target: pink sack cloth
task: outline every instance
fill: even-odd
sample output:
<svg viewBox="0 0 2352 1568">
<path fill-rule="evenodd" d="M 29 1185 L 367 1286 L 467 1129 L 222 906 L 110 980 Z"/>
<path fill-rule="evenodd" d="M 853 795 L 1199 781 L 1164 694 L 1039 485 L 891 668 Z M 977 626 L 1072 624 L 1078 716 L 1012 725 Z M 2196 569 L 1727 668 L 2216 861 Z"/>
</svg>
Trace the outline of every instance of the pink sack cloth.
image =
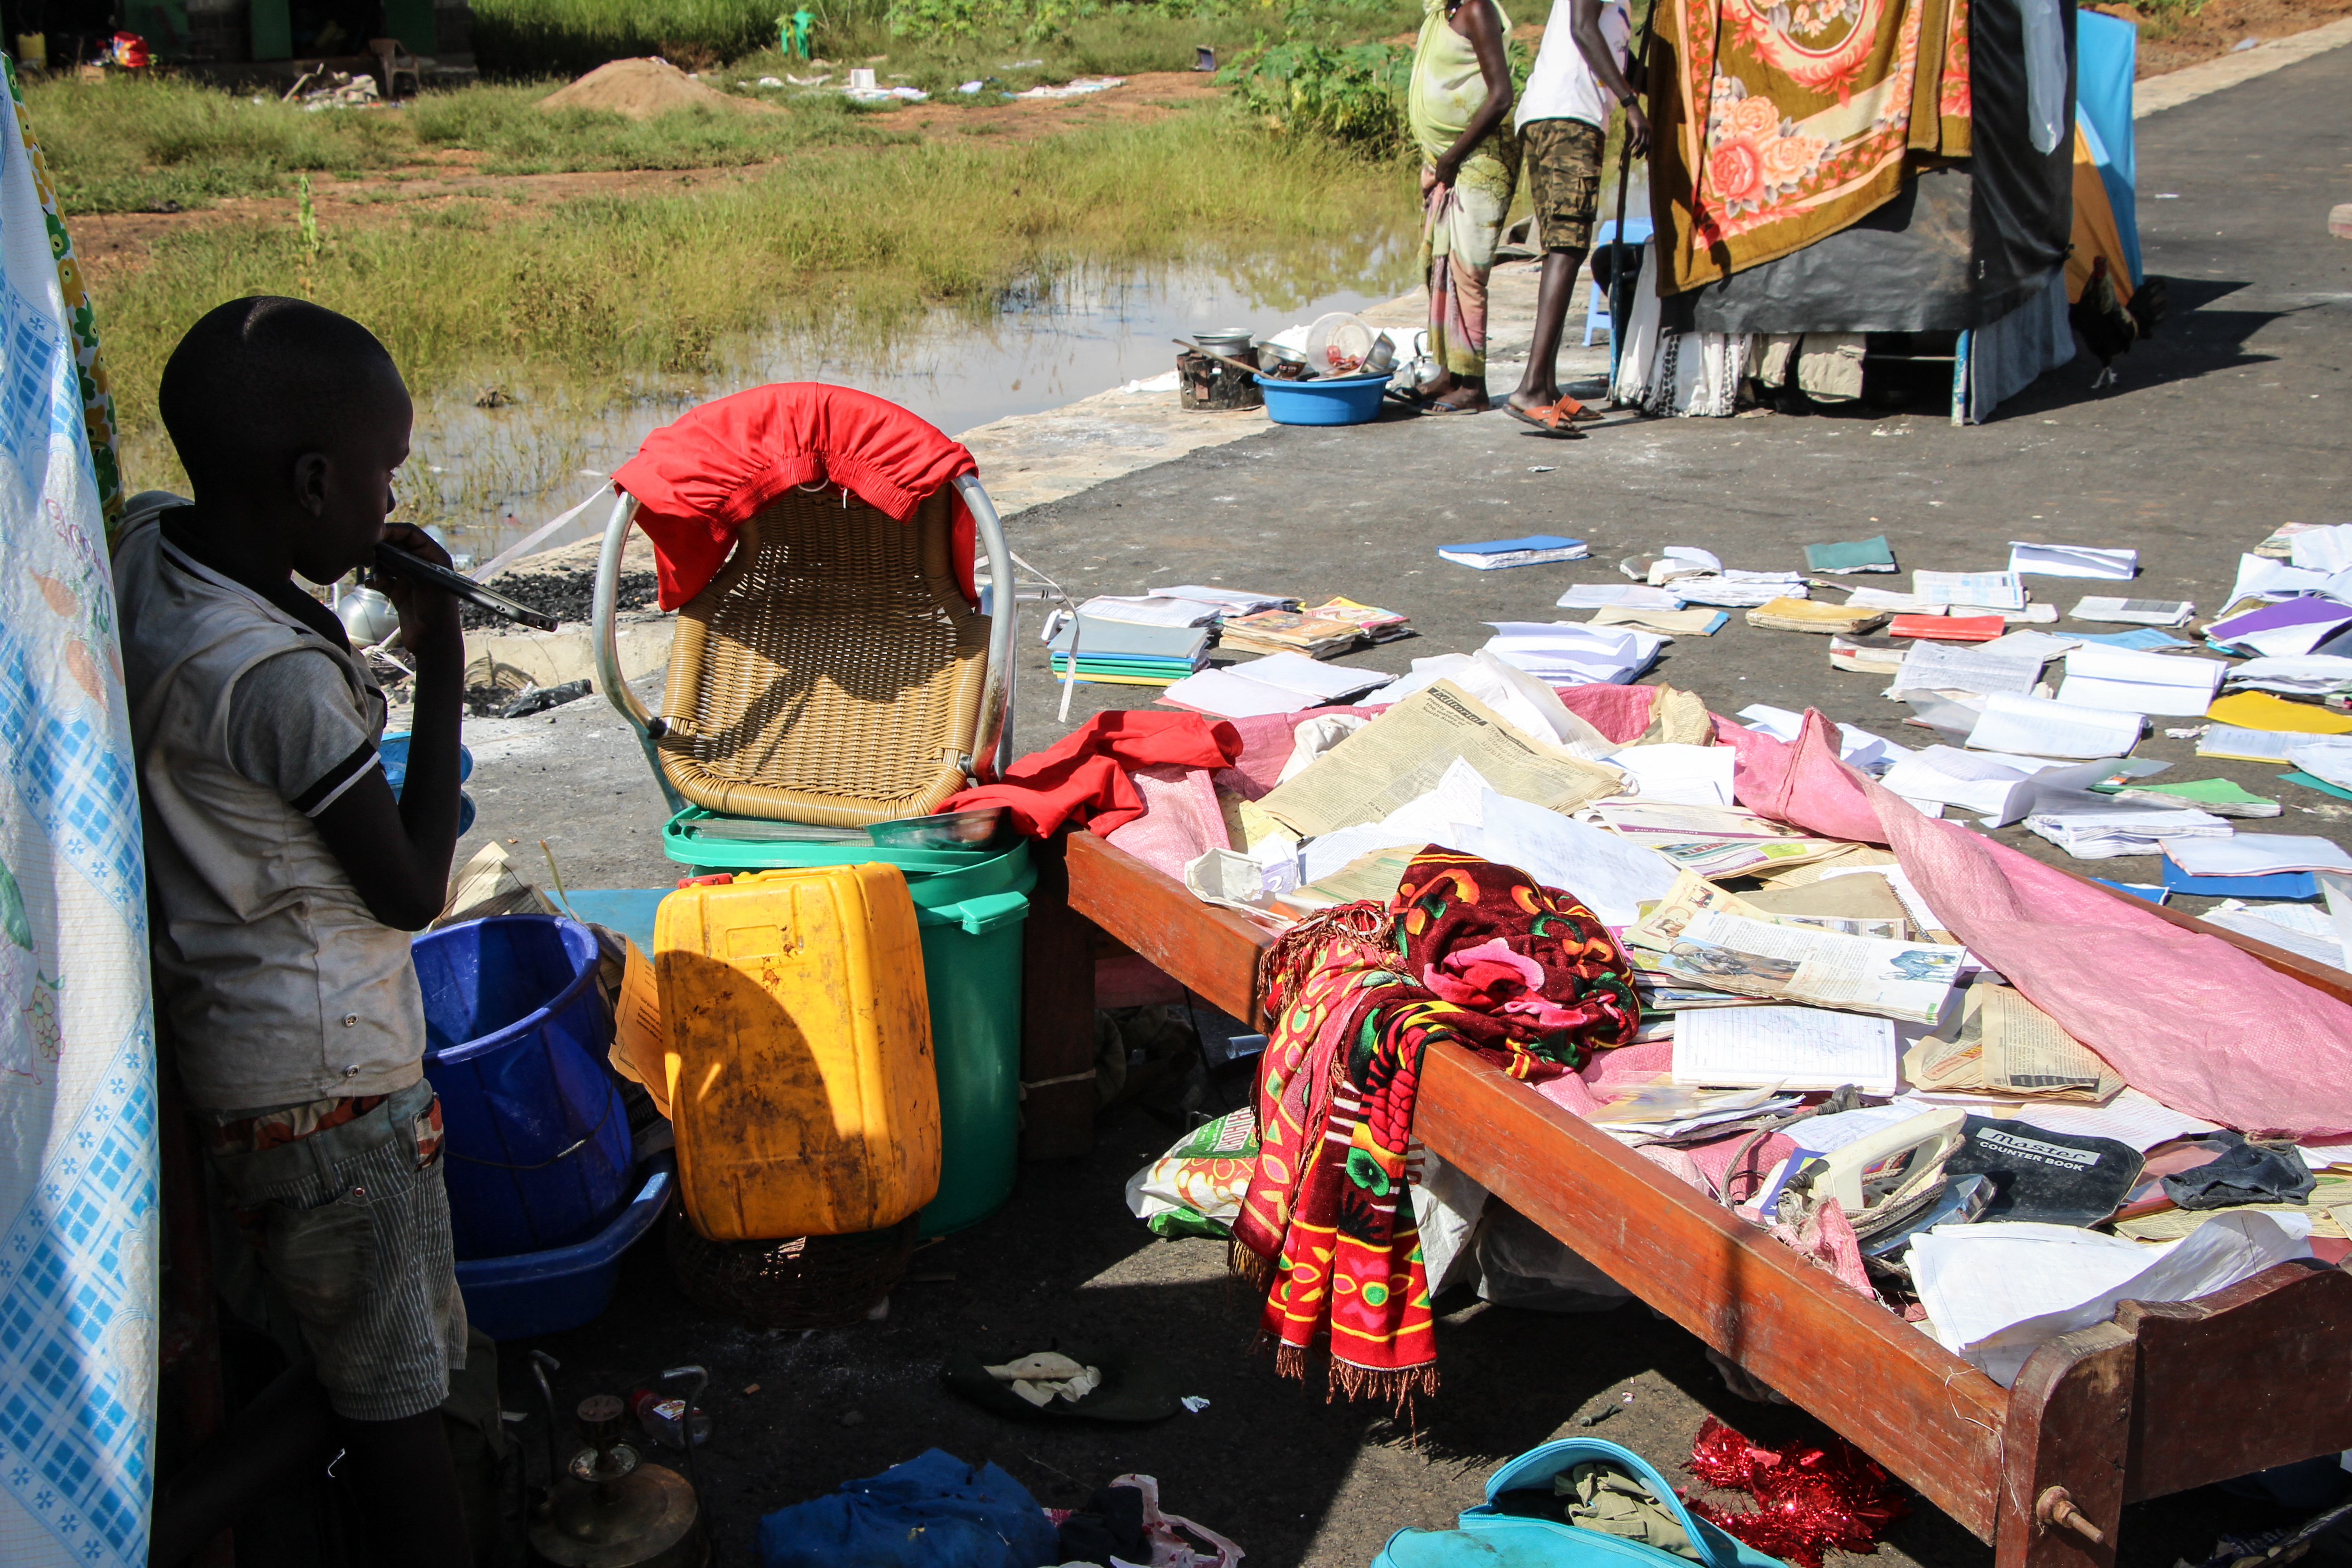
<svg viewBox="0 0 2352 1568">
<path fill-rule="evenodd" d="M 1186 866 L 1209 849 L 1232 847 L 1209 770 L 1162 765 L 1130 769 L 1129 776 L 1144 805 L 1143 814 L 1108 832 L 1106 841 L 1181 883 Z"/>
<path fill-rule="evenodd" d="M 2139 905 L 1997 843 L 1960 823 L 1927 818 L 1837 758 L 1837 732 L 1817 710 L 1809 710 L 1797 742 L 1786 744 L 1717 719 L 1718 733 L 1739 749 L 1734 790 L 1741 805 L 1810 832 L 1888 846 L 1928 909 L 1985 963 L 2115 1068 L 2128 1083 L 2175 1109 L 2259 1135 L 2340 1136 L 2352 1129 L 2352 1006 L 2275 971 L 2220 938 L 2181 930 Z"/>
<path fill-rule="evenodd" d="M 1652 721 L 1659 688 L 1612 684 L 1594 684 L 1553 689 L 1570 711 L 1595 727 L 1612 743 L 1623 744 L 1642 736 Z"/>
</svg>

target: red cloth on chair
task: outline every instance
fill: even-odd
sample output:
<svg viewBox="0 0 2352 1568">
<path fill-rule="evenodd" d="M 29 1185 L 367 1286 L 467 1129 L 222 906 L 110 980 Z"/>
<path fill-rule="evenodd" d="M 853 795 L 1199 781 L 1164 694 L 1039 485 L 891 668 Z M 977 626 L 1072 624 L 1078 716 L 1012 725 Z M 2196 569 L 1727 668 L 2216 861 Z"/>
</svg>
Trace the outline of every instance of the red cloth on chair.
<svg viewBox="0 0 2352 1568">
<path fill-rule="evenodd" d="M 883 399 L 854 389 L 815 383 L 771 384 L 703 404 L 651 434 L 614 477 L 615 487 L 639 501 L 636 520 L 656 549 L 660 605 L 667 610 L 681 606 L 707 585 L 727 558 L 741 523 L 796 486 L 822 483 L 842 488 L 901 523 L 910 519 L 919 503 L 958 477 L 977 472 L 970 451 L 914 414 Z M 960 495 L 953 498 L 952 563 L 961 593 L 974 605 L 974 521 Z"/>
<path fill-rule="evenodd" d="M 1070 820 L 1106 834 L 1144 815 L 1145 803 L 1126 769 L 1157 765 L 1213 769 L 1229 766 L 1241 755 L 1242 740 L 1231 721 L 1211 721 L 1196 713 L 1116 710 L 1098 713 L 1051 748 L 1013 761 L 1001 783 L 967 790 L 950 798 L 939 809 L 943 812 L 1007 805 L 1025 834 L 1042 838 Z"/>
</svg>

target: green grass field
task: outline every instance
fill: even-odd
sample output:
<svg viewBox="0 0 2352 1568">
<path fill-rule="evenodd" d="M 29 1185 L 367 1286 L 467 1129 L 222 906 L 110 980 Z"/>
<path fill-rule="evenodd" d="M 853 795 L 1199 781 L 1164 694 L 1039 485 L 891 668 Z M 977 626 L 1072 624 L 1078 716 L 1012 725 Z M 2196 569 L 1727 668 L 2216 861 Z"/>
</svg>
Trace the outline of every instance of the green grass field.
<svg viewBox="0 0 2352 1568">
<path fill-rule="evenodd" d="M 220 300 L 255 292 L 303 293 L 372 326 L 423 392 L 475 380 L 554 389 L 706 373 L 746 333 L 811 329 L 879 336 L 946 306 L 992 313 L 1014 288 L 1047 288 L 1066 268 L 1171 261 L 1205 248 L 1258 255 L 1297 249 L 1358 253 L 1409 223 L 1410 181 L 1325 142 L 1275 137 L 1204 112 L 1078 131 L 1031 142 L 969 140 L 907 146 L 879 157 L 855 148 L 817 149 L 745 181 L 673 194 L 587 198 L 504 213 L 481 201 L 338 233 L 331 224 L 311 253 L 293 222 L 229 222 L 160 240 L 147 264 L 103 291 L 98 306 L 125 431 L 137 435 L 153 425 L 152 390 L 171 346 L 190 322 Z"/>
<path fill-rule="evenodd" d="M 503 74 L 577 73 L 610 58 L 659 53 L 691 69 L 744 58 L 777 46 L 777 16 L 806 6 L 814 16 L 814 53 L 840 63 L 887 56 L 889 69 L 919 78 L 932 72 L 950 83 L 1005 71 L 1012 61 L 1035 58 L 1052 80 L 1079 74 L 1186 69 L 1193 63 L 1195 44 L 1225 51 L 1290 37 L 1339 42 L 1378 37 L 1418 25 L 1420 7 L 1407 0 L 1188 0 L 1175 4 L 1102 4 L 1097 0 L 479 0 L 473 7 L 473 38 L 485 70 Z"/>
<path fill-rule="evenodd" d="M 448 147 L 484 153 L 483 172 L 501 174 L 614 169 L 688 169 L 740 165 L 788 157 L 816 146 L 886 146 L 908 140 L 879 115 L 835 96 L 794 100 L 772 115 L 692 109 L 640 123 L 616 114 L 583 110 L 541 111 L 536 105 L 558 82 L 486 84 L 420 96 L 397 111 L 313 112 L 171 79 L 92 83 L 55 79 L 27 85 L 26 108 L 59 184 L 61 201 L 68 214 L 145 211 L 171 203 L 195 208 L 229 196 L 284 194 L 290 174 L 327 172 L 349 175 L 390 170 Z"/>
</svg>

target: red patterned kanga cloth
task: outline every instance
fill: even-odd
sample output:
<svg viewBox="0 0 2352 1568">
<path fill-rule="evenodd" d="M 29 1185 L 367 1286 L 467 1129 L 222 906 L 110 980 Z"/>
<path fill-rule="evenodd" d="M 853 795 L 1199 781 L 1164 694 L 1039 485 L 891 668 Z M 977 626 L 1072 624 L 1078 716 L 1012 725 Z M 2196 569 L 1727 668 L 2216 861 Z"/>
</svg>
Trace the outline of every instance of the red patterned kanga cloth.
<svg viewBox="0 0 2352 1568">
<path fill-rule="evenodd" d="M 1930 163 L 1969 156 L 1969 0 L 1661 0 L 1649 86 L 1654 128 L 1652 178 L 1663 293 L 1683 292 L 1797 250 L 1849 226 L 1896 195 L 1905 180 Z"/>
<path fill-rule="evenodd" d="M 1261 1329 L 1276 1349 L 1278 1373 L 1304 1378 L 1315 1339 L 1328 1331 L 1331 1393 L 1402 1402 L 1436 1388 L 1432 1310 L 1409 1194 L 1413 1102 L 1425 1048 L 1450 1040 L 1477 1051 L 1522 1079 L 1547 1079 L 1581 1065 L 1587 1048 L 1629 1043 L 1640 1024 L 1631 975 L 1598 919 L 1566 894 L 1537 886 L 1521 871 L 1432 846 L 1416 857 L 1389 906 L 1362 902 L 1323 912 L 1286 932 L 1265 959 L 1268 1007 L 1277 1021 L 1263 1057 L 1255 1100 L 1262 1143 L 1230 1255 L 1234 1270 L 1268 1291 Z"/>
</svg>

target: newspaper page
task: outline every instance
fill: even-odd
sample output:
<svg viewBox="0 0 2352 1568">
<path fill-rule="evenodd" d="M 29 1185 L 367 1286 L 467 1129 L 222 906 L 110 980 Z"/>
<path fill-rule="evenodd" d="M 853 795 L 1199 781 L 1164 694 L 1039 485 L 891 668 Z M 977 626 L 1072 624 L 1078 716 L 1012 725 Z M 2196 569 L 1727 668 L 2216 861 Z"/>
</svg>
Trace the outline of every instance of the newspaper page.
<svg viewBox="0 0 2352 1568">
<path fill-rule="evenodd" d="M 1654 904 L 1643 904 L 1642 920 L 1625 932 L 1625 942 L 1632 947 L 1669 952 L 1696 915 L 1704 911 L 1720 912 L 1768 924 L 1800 926 L 1884 941 L 1908 941 L 1911 931 L 1908 920 L 1781 913 L 1766 910 L 1685 869 L 1665 895 Z"/>
<path fill-rule="evenodd" d="M 2105 1061 L 2064 1032 L 2056 1022 L 2012 988 L 1980 983 L 1966 991 L 1962 1014 L 1949 1035 L 1924 1037 L 1905 1057 L 1905 1073 L 1918 1089 L 1962 1092 L 1997 1092 L 2060 1100 L 2104 1103 L 2121 1092 L 2124 1081 Z"/>
<path fill-rule="evenodd" d="M 1767 923 L 1714 910 L 1696 910 L 1667 948 L 1643 950 L 1654 970 L 1717 990 L 1929 1024 L 1937 1022 L 1966 952 L 1960 947 L 1883 941 Z"/>
<path fill-rule="evenodd" d="M 1605 825 L 1622 837 L 1664 855 L 1679 867 L 1709 878 L 1749 873 L 1759 868 L 1780 868 L 1841 853 L 1850 847 L 1842 842 L 1809 838 L 1794 828 L 1740 808 L 1620 800 L 1607 802 L 1595 808 Z"/>
<path fill-rule="evenodd" d="M 1533 742 L 1451 680 L 1441 680 L 1404 699 L 1259 800 L 1265 812 L 1304 837 L 1382 820 L 1400 807 L 1434 788 L 1455 760 L 1467 761 L 1497 793 L 1563 813 L 1617 792 L 1623 786 L 1618 771 Z"/>
</svg>

